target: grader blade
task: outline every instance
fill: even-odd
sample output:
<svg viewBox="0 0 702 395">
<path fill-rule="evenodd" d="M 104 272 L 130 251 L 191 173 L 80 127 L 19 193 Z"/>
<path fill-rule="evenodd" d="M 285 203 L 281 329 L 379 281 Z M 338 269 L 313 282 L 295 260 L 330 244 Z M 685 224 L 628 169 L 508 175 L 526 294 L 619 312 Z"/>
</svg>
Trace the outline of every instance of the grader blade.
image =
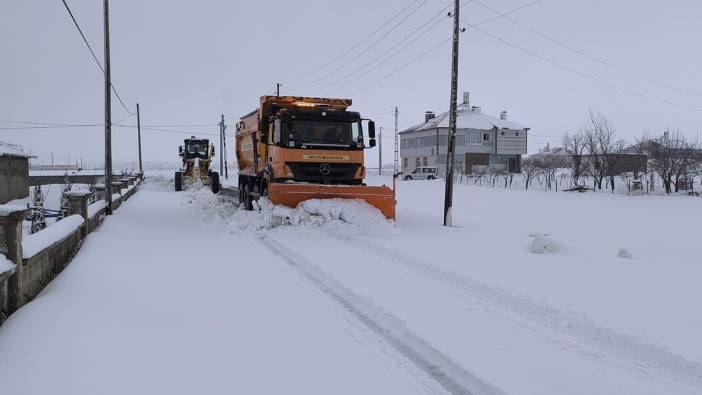
<svg viewBox="0 0 702 395">
<path fill-rule="evenodd" d="M 334 185 L 306 184 L 284 183 L 271 183 L 268 187 L 268 196 L 272 203 L 283 205 L 294 208 L 300 203 L 306 200 L 313 199 L 330 199 L 334 198 L 349 199 L 360 199 L 365 201 L 379 210 L 386 218 L 395 220 L 395 207 L 396 203 L 394 193 L 392 189 L 386 186 Z"/>
</svg>

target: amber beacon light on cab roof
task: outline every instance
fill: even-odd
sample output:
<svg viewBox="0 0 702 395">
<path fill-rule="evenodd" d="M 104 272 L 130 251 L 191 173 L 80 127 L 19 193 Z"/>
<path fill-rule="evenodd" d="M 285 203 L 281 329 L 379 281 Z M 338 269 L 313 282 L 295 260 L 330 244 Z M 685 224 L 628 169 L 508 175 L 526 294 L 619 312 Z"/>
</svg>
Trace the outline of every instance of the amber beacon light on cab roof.
<svg viewBox="0 0 702 395">
<path fill-rule="evenodd" d="M 248 210 L 253 208 L 253 201 L 261 197 L 268 197 L 272 203 L 295 207 L 301 202 L 310 199 L 361 199 L 376 207 L 389 219 L 395 219 L 395 191 L 387 186 L 367 186 L 364 182 L 366 171 L 364 164 L 364 149 L 375 147 L 375 126 L 373 121 L 361 118 L 359 112 L 347 111 L 352 102 L 348 99 L 322 98 L 287 96 L 262 96 L 259 108 L 242 117 L 236 128 L 236 153 L 239 165 L 239 200 L 241 205 Z M 367 126 L 368 144 L 364 140 L 364 122 Z"/>
</svg>

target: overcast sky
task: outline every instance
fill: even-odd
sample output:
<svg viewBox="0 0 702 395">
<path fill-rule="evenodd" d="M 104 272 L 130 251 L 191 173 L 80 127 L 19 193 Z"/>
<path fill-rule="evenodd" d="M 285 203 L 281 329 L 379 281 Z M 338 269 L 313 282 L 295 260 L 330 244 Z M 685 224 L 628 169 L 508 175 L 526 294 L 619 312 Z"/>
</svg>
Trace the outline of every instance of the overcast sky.
<svg viewBox="0 0 702 395">
<path fill-rule="evenodd" d="M 229 123 L 256 107 L 260 95 L 273 93 L 277 80 L 283 83 L 282 94 L 352 97 L 356 109 L 391 131 L 393 125 L 392 108 L 399 106 L 401 129 L 421 121 L 425 110 L 445 111 L 449 106 L 450 48 L 449 42 L 397 72 L 399 68 L 449 37 L 452 27 L 449 17 L 378 68 L 371 69 L 417 36 L 397 44 L 449 4 L 447 0 L 264 1 L 224 0 L 181 1 L 176 0 L 124 1 L 111 2 L 112 83 L 133 112 L 136 101 L 141 104 L 143 126 L 211 124 L 204 127 L 171 128 L 196 134 L 215 133 L 221 113 Z M 610 117 L 621 136 L 632 141 L 644 128 L 655 132 L 667 127 L 680 129 L 694 138 L 698 134 L 702 112 L 702 78 L 699 45 L 702 29 L 702 4 L 697 0 L 614 0 L 570 1 L 544 0 L 511 14 L 510 18 L 553 39 L 624 70 L 618 70 L 564 48 L 503 18 L 479 26 L 495 38 L 471 28 L 461 35 L 459 91 L 470 91 L 472 103 L 493 116 L 506 109 L 511 120 L 530 126 L 529 151 L 534 152 L 548 141 L 558 145 L 562 133 L 576 131 L 582 124 L 589 107 Z M 0 7 L 0 120 L 81 124 L 104 122 L 103 78 L 60 0 L 1 1 Z M 51 152 L 63 161 L 69 157 L 100 161 L 103 156 L 103 127 L 0 130 L 0 140 L 21 144 L 47 162 Z M 102 1 L 67 0 L 100 60 L 103 56 Z M 145 130 L 142 136 L 145 161 L 177 161 L 177 147 L 187 135 Z M 118 161 L 136 160 L 136 130 L 116 127 L 113 131 L 114 159 Z M 473 1 L 461 8 L 461 17 L 466 25 L 489 20 L 496 15 Z M 478 0 L 504 14 L 534 0 Z M 338 56 L 384 24 L 382 30 L 337 61 L 303 80 L 295 80 Z M 113 98 L 113 122 L 128 115 Z M 383 147 L 386 164 L 392 159 L 392 139 L 387 138 Z M 563 68 L 497 40 L 495 36 L 556 63 Z M 337 84 L 331 85 L 379 56 L 378 60 Z M 376 149 L 369 151 L 368 165 L 377 164 Z M 0 128 L 33 126 L 25 124 L 0 123 Z M 409 4 L 402 16 L 386 22 Z M 134 116 L 123 123 L 135 125 Z M 368 85 L 390 75 L 378 84 Z"/>
</svg>

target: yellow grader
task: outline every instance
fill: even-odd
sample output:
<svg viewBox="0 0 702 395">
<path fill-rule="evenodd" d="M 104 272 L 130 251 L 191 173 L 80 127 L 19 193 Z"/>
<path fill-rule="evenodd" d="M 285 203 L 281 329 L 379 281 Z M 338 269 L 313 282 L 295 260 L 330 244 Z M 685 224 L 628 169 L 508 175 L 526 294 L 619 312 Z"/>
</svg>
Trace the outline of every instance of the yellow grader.
<svg viewBox="0 0 702 395">
<path fill-rule="evenodd" d="M 268 196 L 272 203 L 295 207 L 301 202 L 310 199 L 362 199 L 374 206 L 389 219 L 395 219 L 395 191 L 386 186 L 369 186 L 365 184 L 364 150 L 375 146 L 375 126 L 373 121 L 361 118 L 359 113 L 346 110 L 351 104 L 351 99 L 318 98 L 289 96 L 263 96 L 260 100 L 260 107 L 243 117 L 237 126 L 236 139 L 236 153 L 239 165 L 239 200 L 242 207 L 249 210 L 253 208 L 252 201 Z M 366 121 L 368 142 L 364 142 L 363 121 Z"/>
<path fill-rule="evenodd" d="M 182 159 L 182 168 L 175 173 L 175 191 L 181 191 L 186 188 L 197 182 L 201 182 L 202 185 L 209 186 L 213 193 L 218 193 L 221 188 L 219 180 L 219 173 L 210 170 L 210 166 L 215 153 L 214 145 L 209 143 L 209 139 L 198 139 L 193 136 L 189 139 L 184 139 L 184 146 L 179 146 L 179 155 Z"/>
</svg>

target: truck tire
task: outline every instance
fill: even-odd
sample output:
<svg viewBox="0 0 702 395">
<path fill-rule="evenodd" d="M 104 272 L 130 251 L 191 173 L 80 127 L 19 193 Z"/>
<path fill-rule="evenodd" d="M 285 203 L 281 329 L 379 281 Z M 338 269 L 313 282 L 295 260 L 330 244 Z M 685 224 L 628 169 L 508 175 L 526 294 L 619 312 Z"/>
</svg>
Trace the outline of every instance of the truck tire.
<svg viewBox="0 0 702 395">
<path fill-rule="evenodd" d="M 411 175 L 406 175 L 404 178 L 405 181 L 408 181 L 413 179 Z"/>
<path fill-rule="evenodd" d="M 434 176 L 430 175 L 428 177 L 427 175 L 427 180 L 434 180 L 435 178 Z"/>
<path fill-rule="evenodd" d="M 219 193 L 221 189 L 221 185 L 219 179 L 219 173 L 217 172 L 211 172 L 209 175 L 210 179 L 209 179 L 212 192 L 215 194 Z"/>
<path fill-rule="evenodd" d="M 182 177 L 183 173 L 179 171 L 178 171 L 176 172 L 175 173 L 175 191 L 182 191 Z"/>
</svg>

